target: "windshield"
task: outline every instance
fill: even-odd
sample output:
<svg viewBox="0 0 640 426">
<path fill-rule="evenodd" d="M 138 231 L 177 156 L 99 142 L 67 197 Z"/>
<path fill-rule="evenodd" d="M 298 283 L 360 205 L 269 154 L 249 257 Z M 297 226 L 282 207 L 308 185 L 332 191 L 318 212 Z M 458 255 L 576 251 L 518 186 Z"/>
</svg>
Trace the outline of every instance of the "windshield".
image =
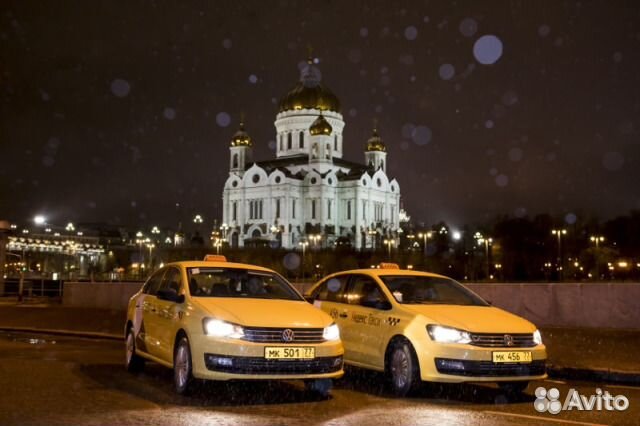
<svg viewBox="0 0 640 426">
<path fill-rule="evenodd" d="M 415 276 L 380 276 L 381 279 L 392 294 L 397 302 L 404 304 L 443 304 L 458 305 L 489 306 L 486 302 L 476 295 L 455 281 L 447 278 L 414 275 Z"/>
<path fill-rule="evenodd" d="M 274 273 L 232 268 L 188 268 L 189 290 L 192 297 L 210 297 L 243 298 L 275 299 L 286 300 L 302 300 L 299 295 L 286 280 Z"/>
</svg>

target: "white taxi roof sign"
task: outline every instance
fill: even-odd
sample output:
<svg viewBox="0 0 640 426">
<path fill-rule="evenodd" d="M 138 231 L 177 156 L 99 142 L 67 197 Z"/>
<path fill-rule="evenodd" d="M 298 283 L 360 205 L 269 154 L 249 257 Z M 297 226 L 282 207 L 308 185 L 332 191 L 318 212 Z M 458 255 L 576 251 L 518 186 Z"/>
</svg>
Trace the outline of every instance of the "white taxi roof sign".
<svg viewBox="0 0 640 426">
<path fill-rule="evenodd" d="M 379 268 L 382 269 L 400 269 L 398 264 L 394 263 L 386 262 L 382 262 L 379 264 Z"/>
<path fill-rule="evenodd" d="M 223 255 L 218 255 L 208 254 L 204 256 L 204 261 L 211 262 L 227 262 L 227 260 L 225 256 Z"/>
</svg>

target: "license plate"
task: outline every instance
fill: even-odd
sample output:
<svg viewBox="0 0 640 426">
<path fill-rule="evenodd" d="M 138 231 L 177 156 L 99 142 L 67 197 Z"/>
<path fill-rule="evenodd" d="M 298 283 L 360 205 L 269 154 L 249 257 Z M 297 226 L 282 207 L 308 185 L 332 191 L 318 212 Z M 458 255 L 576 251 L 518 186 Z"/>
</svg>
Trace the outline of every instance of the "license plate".
<svg viewBox="0 0 640 426">
<path fill-rule="evenodd" d="M 529 351 L 498 351 L 496 352 L 492 352 L 492 359 L 494 363 L 532 363 L 532 353 Z"/>
<path fill-rule="evenodd" d="M 264 355 L 266 359 L 311 359 L 315 358 L 315 347 L 265 347 Z"/>
</svg>

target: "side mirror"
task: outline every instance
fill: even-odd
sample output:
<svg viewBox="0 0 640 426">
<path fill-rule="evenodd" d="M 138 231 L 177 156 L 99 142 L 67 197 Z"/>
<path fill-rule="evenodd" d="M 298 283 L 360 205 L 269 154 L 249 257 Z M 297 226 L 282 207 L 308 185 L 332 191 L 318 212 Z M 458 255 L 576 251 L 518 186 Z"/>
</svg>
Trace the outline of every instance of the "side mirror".
<svg viewBox="0 0 640 426">
<path fill-rule="evenodd" d="M 315 297 L 311 295 L 306 294 L 302 296 L 304 297 L 304 298 L 308 303 L 313 304 L 315 301 Z"/>
<path fill-rule="evenodd" d="M 184 295 L 178 295 L 174 288 L 167 288 L 158 290 L 156 295 L 160 300 L 164 300 L 176 303 L 184 303 Z"/>
</svg>

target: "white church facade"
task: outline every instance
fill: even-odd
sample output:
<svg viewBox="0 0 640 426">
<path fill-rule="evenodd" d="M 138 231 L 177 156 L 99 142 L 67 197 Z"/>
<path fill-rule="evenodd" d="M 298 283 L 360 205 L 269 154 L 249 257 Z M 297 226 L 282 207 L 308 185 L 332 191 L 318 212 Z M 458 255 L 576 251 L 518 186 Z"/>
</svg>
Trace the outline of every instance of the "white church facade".
<svg viewBox="0 0 640 426">
<path fill-rule="evenodd" d="M 268 245 L 272 247 L 295 248 L 307 243 L 317 247 L 332 247 L 339 244 L 350 245 L 357 249 L 380 248 L 382 244 L 395 244 L 399 235 L 400 189 L 398 182 L 387 175 L 387 150 L 376 129 L 366 144 L 363 164 L 343 159 L 343 131 L 345 123 L 341 114 L 339 100 L 321 81 L 320 71 L 310 60 L 301 72 L 300 80 L 291 91 L 281 99 L 275 122 L 276 132 L 276 159 L 255 162 L 252 154 L 253 142 L 241 123 L 230 144 L 230 168 L 223 192 L 223 219 L 228 243 L 234 248 L 249 245 Z"/>
</svg>

